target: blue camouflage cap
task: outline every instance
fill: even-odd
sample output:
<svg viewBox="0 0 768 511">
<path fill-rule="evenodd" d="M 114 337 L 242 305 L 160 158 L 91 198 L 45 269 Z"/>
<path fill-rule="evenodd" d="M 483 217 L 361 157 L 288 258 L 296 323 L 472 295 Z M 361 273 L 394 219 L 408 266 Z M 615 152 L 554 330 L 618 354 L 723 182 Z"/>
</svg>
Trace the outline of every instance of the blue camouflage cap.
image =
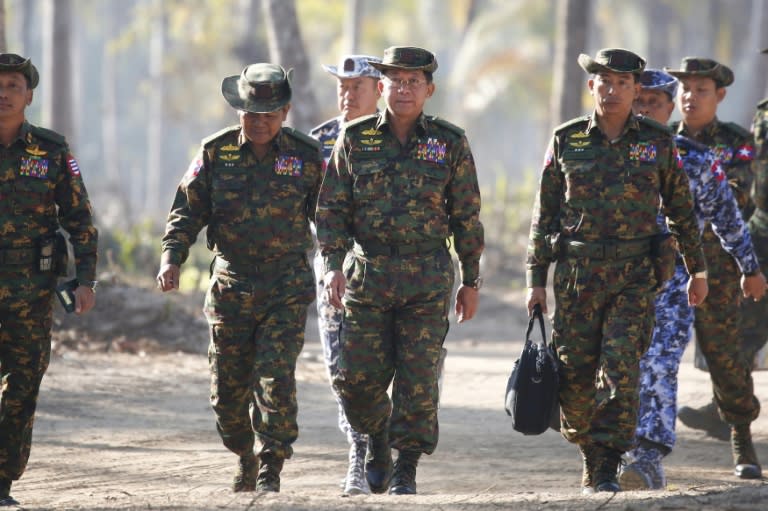
<svg viewBox="0 0 768 511">
<path fill-rule="evenodd" d="M 381 77 L 380 72 L 369 63 L 372 62 L 381 62 L 381 58 L 367 55 L 344 55 L 337 66 L 321 64 L 324 70 L 338 78 L 372 77 L 377 79 Z"/>
<path fill-rule="evenodd" d="M 676 78 L 665 72 L 659 69 L 648 68 L 644 70 L 640 78 L 640 83 L 643 90 L 658 90 L 667 93 L 673 100 L 676 96 L 679 82 Z"/>
</svg>

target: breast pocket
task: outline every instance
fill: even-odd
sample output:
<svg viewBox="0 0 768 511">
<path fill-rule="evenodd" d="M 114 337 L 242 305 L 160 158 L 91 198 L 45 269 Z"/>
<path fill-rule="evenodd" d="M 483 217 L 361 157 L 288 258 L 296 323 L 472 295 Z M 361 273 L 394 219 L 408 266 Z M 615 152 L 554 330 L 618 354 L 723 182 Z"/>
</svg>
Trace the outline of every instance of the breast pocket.
<svg viewBox="0 0 768 511">
<path fill-rule="evenodd" d="M 441 207 L 445 201 L 445 188 L 448 182 L 450 174 L 448 167 L 440 165 L 430 165 L 426 167 L 422 166 L 417 174 L 412 178 L 412 187 L 416 195 L 424 205 L 430 205 L 434 207 Z"/>
<path fill-rule="evenodd" d="M 12 199 L 16 204 L 19 210 L 26 213 L 41 214 L 46 213 L 54 204 L 53 194 L 54 184 L 51 179 L 47 179 L 28 177 L 22 177 L 17 180 Z"/>
<path fill-rule="evenodd" d="M 353 171 L 354 176 L 353 183 L 353 195 L 355 200 L 363 203 L 381 199 L 385 194 L 388 188 L 388 179 L 385 171 L 386 167 L 383 162 L 375 161 L 365 162 L 357 164 Z"/>
<path fill-rule="evenodd" d="M 596 167 L 592 161 L 574 160 L 563 160 L 561 166 L 565 181 L 565 201 L 570 204 L 579 202 L 585 200 L 593 199 L 600 185 L 600 178 L 595 171 Z"/>
<path fill-rule="evenodd" d="M 249 183 L 248 174 L 242 173 L 215 174 L 212 183 L 212 202 L 214 213 L 241 210 L 250 196 L 251 188 Z"/>
<path fill-rule="evenodd" d="M 652 163 L 645 163 L 630 167 L 626 170 L 624 188 L 625 198 L 632 200 L 655 202 L 660 192 L 660 180 L 658 170 L 656 165 Z"/>
</svg>

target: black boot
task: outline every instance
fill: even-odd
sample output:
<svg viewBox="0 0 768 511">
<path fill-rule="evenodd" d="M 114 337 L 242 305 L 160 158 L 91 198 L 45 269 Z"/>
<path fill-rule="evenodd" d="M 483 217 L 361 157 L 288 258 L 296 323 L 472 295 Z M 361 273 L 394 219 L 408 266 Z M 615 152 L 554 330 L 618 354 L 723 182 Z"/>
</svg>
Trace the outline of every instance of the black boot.
<svg viewBox="0 0 768 511">
<path fill-rule="evenodd" d="M 731 443 L 734 462 L 734 474 L 741 479 L 758 479 L 762 477 L 761 467 L 758 461 L 751 437 L 750 424 L 744 424 L 742 425 L 734 425 L 731 430 Z"/>
<path fill-rule="evenodd" d="M 713 399 L 710 403 L 699 408 L 693 408 L 686 406 L 679 408 L 677 416 L 681 422 L 689 428 L 701 430 L 705 431 L 707 435 L 720 440 L 727 441 L 730 439 L 730 426 L 720 418 L 717 405 Z"/>
<path fill-rule="evenodd" d="M 597 445 L 596 462 L 596 466 L 593 477 L 596 492 L 619 492 L 621 489 L 617 477 L 618 468 L 623 452 L 606 446 Z"/>
<path fill-rule="evenodd" d="M 389 444 L 388 431 L 385 429 L 384 431 L 376 434 L 369 435 L 365 468 L 366 478 L 372 493 L 384 493 L 388 488 L 392 476 L 393 466 L 391 451 Z"/>
<path fill-rule="evenodd" d="M 416 469 L 421 453 L 417 451 L 406 451 L 404 450 L 399 452 L 398 457 L 394 464 L 394 469 L 389 494 L 396 495 L 409 495 L 416 494 Z"/>
<path fill-rule="evenodd" d="M 254 453 L 250 453 L 240 457 L 238 470 L 233 481 L 233 492 L 246 492 L 255 491 L 256 485 L 256 478 L 258 465 L 258 461 Z"/>
<path fill-rule="evenodd" d="M 284 459 L 276 456 L 271 453 L 263 453 L 259 456 L 260 460 L 260 466 L 256 481 L 256 489 L 260 491 L 269 492 L 280 492 L 280 473 L 283 467 Z"/>
<path fill-rule="evenodd" d="M 582 495 L 589 495 L 595 493 L 595 488 L 594 473 L 596 466 L 595 447 L 591 444 L 583 444 L 579 446 L 583 461 L 583 467 L 581 489 Z"/>
<path fill-rule="evenodd" d="M 9 479 L 0 479 L 0 507 L 11 506 L 18 506 L 19 502 L 14 499 L 10 496 L 10 492 L 12 481 Z"/>
</svg>

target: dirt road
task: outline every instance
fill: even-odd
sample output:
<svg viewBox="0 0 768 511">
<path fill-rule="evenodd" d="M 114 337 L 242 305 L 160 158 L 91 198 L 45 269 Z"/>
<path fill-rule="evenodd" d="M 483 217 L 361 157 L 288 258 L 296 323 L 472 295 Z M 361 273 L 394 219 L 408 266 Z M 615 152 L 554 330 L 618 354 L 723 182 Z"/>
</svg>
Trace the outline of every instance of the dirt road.
<svg viewBox="0 0 768 511">
<path fill-rule="evenodd" d="M 418 473 L 419 495 L 406 497 L 374 496 L 341 497 L 339 483 L 346 469 L 346 444 L 336 426 L 335 408 L 320 359 L 321 350 L 311 330 L 298 370 L 301 433 L 292 459 L 285 464 L 281 494 L 233 494 L 229 489 L 237 459 L 220 444 L 209 405 L 207 363 L 203 354 L 133 354 L 66 351 L 54 358 L 45 379 L 37 416 L 32 454 L 26 475 L 14 486 L 13 495 L 29 509 L 180 510 L 236 509 L 364 509 L 390 509 L 396 504 L 405 510 L 593 510 L 597 509 L 732 510 L 766 510 L 768 491 L 765 481 L 745 482 L 732 476 L 729 444 L 708 438 L 678 423 L 679 441 L 676 451 L 666 459 L 669 488 L 661 492 L 629 492 L 583 498 L 579 495 L 580 459 L 575 448 L 552 431 L 530 438 L 513 431 L 503 408 L 503 393 L 511 363 L 521 346 L 520 310 L 500 301 L 484 301 L 486 317 L 451 329 L 440 417 L 440 444 L 435 454 L 422 460 Z M 707 374 L 692 368 L 690 349 L 681 374 L 681 403 L 697 405 L 707 403 L 711 391 Z M 753 423 L 758 455 L 768 463 L 768 415 Z M 759 397 L 768 398 L 768 370 L 755 374 Z"/>
</svg>

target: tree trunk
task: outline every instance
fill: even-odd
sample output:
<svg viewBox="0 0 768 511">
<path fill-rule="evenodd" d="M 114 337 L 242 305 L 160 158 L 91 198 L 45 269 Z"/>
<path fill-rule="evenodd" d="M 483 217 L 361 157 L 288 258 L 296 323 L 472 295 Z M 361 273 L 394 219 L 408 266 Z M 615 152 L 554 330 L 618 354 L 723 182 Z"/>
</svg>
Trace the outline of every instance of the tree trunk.
<svg viewBox="0 0 768 511">
<path fill-rule="evenodd" d="M 149 106 L 147 132 L 147 156 L 146 183 L 143 198 L 143 208 L 145 215 L 152 215 L 159 205 L 163 147 L 164 91 L 163 61 L 165 46 L 165 22 L 166 18 L 164 0 L 151 0 L 154 14 L 152 18 L 150 30 L 149 53 Z"/>
<path fill-rule="evenodd" d="M 6 19 L 5 2 L 4 0 L 0 0 L 0 53 L 4 53 L 7 52 L 7 47 L 6 24 Z"/>
<path fill-rule="evenodd" d="M 305 132 L 315 125 L 319 114 L 317 102 L 311 86 L 309 67 L 309 61 L 302 38 L 296 12 L 294 0 L 262 0 L 262 5 L 267 28 L 268 39 L 270 51 L 270 60 L 283 66 L 287 70 L 293 67 L 291 109 L 289 113 L 288 123 L 297 129 Z"/>
<path fill-rule="evenodd" d="M 362 6 L 360 0 L 347 0 L 347 11 L 345 20 L 346 36 L 346 52 L 350 54 L 355 54 L 359 53 L 360 28 L 362 17 Z"/>
<path fill-rule="evenodd" d="M 649 44 L 648 53 L 646 56 L 648 67 L 653 68 L 661 69 L 666 66 L 672 66 L 676 63 L 670 62 L 670 36 L 675 14 L 675 12 L 665 0 L 651 0 L 644 5 L 647 28 L 647 33 L 654 35 L 649 38 Z"/>
<path fill-rule="evenodd" d="M 44 0 L 42 12 L 43 63 L 41 74 L 41 84 L 43 104 L 42 113 L 43 125 L 66 136 L 72 146 L 76 146 L 76 136 L 72 110 L 73 100 L 73 74 L 72 64 L 73 58 L 71 34 L 71 10 L 72 4 L 71 0 Z"/>
<path fill-rule="evenodd" d="M 556 31 L 553 79 L 553 87 L 550 105 L 552 127 L 557 126 L 566 120 L 579 115 L 583 112 L 581 101 L 584 88 L 585 78 L 584 72 L 577 63 L 576 56 L 587 48 L 587 38 L 591 5 L 591 0 L 558 0 L 556 10 Z"/>
<path fill-rule="evenodd" d="M 744 38 L 745 32 L 741 30 L 742 42 L 737 44 L 738 39 L 734 36 L 735 54 L 742 57 L 737 61 L 739 70 L 750 70 L 743 75 L 751 78 L 743 87 L 744 93 L 737 103 L 738 108 L 733 121 L 747 127 L 751 125 L 757 103 L 768 94 L 766 87 L 768 80 L 768 57 L 758 52 L 768 46 L 768 33 L 765 29 L 768 24 L 768 7 L 763 0 L 751 0 L 749 24 L 747 32 L 748 36 Z M 736 80 L 740 75 L 736 73 Z"/>
</svg>

